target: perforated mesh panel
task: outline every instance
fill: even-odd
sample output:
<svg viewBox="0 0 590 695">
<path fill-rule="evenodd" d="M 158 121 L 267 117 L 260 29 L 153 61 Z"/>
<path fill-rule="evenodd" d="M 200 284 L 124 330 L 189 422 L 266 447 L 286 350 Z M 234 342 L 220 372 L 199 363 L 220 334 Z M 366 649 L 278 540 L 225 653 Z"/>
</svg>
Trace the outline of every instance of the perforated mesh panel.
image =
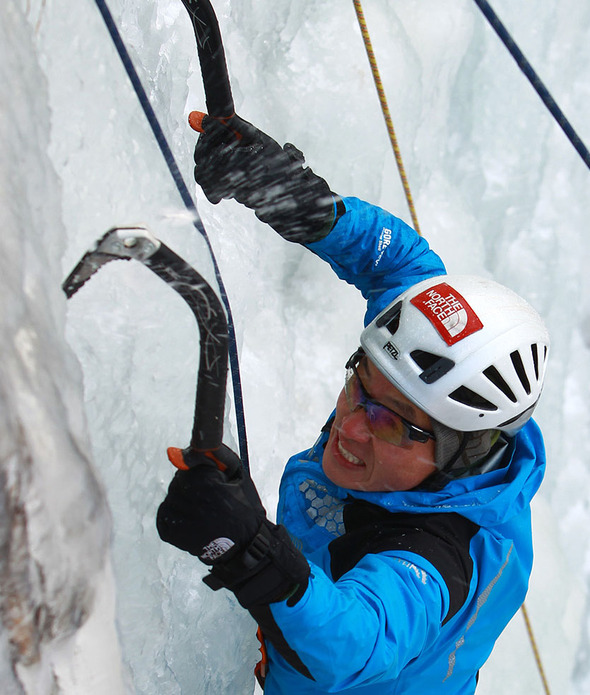
<svg viewBox="0 0 590 695">
<path fill-rule="evenodd" d="M 344 504 L 342 500 L 329 494 L 328 490 L 322 485 L 313 480 L 309 479 L 302 482 L 299 486 L 299 490 L 304 496 L 307 515 L 312 519 L 314 523 L 326 530 L 336 537 L 340 536 L 344 533 L 343 512 Z"/>
</svg>

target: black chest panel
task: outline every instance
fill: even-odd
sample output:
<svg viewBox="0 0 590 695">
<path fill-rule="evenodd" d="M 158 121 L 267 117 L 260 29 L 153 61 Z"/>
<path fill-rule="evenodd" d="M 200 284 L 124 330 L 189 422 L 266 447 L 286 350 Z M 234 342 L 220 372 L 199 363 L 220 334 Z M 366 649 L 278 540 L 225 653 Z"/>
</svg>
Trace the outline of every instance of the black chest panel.
<svg viewBox="0 0 590 695">
<path fill-rule="evenodd" d="M 406 513 L 392 513 L 378 506 L 362 501 L 355 500 L 344 507 L 345 534 L 330 543 L 331 569 L 334 581 L 353 568 L 365 555 L 398 550 L 410 551 L 428 560 L 438 571 L 444 579 L 450 595 L 450 604 L 443 625 L 456 614 L 467 598 L 474 566 L 469 551 L 470 542 L 479 529 L 478 525 L 455 513 L 410 514 Z"/>
</svg>

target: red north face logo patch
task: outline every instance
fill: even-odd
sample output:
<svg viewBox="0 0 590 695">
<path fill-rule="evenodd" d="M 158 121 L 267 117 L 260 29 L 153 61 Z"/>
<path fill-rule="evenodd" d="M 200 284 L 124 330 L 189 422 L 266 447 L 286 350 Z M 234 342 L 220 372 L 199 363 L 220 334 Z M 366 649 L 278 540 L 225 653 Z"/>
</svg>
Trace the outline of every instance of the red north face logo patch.
<svg viewBox="0 0 590 695">
<path fill-rule="evenodd" d="M 412 299 L 411 303 L 427 317 L 447 344 L 452 345 L 483 328 L 482 322 L 464 298 L 459 293 L 446 283 L 440 283 L 424 291 Z"/>
</svg>

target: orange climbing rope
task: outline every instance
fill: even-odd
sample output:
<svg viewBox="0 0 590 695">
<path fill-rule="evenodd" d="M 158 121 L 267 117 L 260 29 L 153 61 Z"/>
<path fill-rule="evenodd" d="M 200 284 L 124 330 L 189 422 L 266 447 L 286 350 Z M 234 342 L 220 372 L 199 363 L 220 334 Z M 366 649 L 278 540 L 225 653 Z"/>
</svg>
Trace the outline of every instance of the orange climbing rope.
<svg viewBox="0 0 590 695">
<path fill-rule="evenodd" d="M 387 101 L 368 30 L 360 0 L 353 0 L 364 43 L 385 121 L 394 153 L 398 169 L 407 201 L 414 227 L 417 233 L 421 235 L 420 229 L 414 204 L 399 147 Z"/>
<path fill-rule="evenodd" d="M 360 0 L 353 0 L 356 13 L 380 102 L 386 125 L 394 152 L 397 165 L 415 230 L 421 235 L 413 200 L 401 155 L 386 97 L 376 60 Z M 529 639 L 534 655 L 537 667 L 546 695 L 551 695 L 536 640 L 525 604 L 521 608 Z"/>
<path fill-rule="evenodd" d="M 547 679 L 546 678 L 539 650 L 536 641 L 525 604 L 523 603 L 521 607 L 522 614 L 524 619 L 527 631 L 541 680 L 543 685 L 544 691 L 546 695 L 551 695 Z"/>
</svg>

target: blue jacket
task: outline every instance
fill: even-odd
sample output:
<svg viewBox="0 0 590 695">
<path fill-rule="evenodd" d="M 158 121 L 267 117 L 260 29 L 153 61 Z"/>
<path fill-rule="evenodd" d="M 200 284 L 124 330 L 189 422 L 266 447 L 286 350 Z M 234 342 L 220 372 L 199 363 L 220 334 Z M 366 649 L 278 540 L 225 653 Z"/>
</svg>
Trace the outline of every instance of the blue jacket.
<svg viewBox="0 0 590 695">
<path fill-rule="evenodd" d="M 524 599 L 533 560 L 529 504 L 544 477 L 544 447 L 539 429 L 532 420 L 504 445 L 502 466 L 481 475 L 450 481 L 441 491 L 360 492 L 339 488 L 324 476 L 320 462 L 329 432 L 324 431 L 312 449 L 290 458 L 281 483 L 278 516 L 308 560 L 312 571 L 307 591 L 293 607 L 285 601 L 271 604 L 272 638 L 268 639 L 269 671 L 265 686 L 265 695 L 300 695 L 325 693 L 426 695 L 465 695 L 474 693 L 478 671 L 492 650 L 495 641 Z M 346 211 L 327 238 L 309 247 L 331 264 L 340 277 L 356 285 L 368 301 L 367 322 L 406 288 L 427 277 L 445 273 L 444 266 L 425 241 L 400 220 L 382 210 L 352 198 L 346 198 Z"/>
</svg>

